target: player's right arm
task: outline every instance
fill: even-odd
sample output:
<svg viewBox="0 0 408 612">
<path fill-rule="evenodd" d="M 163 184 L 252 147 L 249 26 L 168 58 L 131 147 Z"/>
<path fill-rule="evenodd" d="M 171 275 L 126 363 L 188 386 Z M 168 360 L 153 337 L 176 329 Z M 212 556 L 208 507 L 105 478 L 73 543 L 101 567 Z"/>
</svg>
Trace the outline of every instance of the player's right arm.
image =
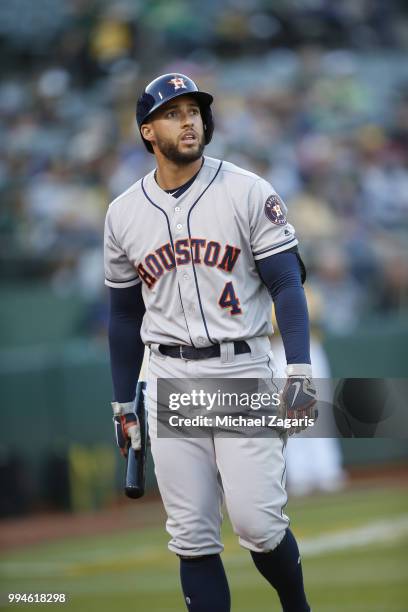
<svg viewBox="0 0 408 612">
<path fill-rule="evenodd" d="M 109 288 L 110 307 L 109 312 L 109 338 L 110 360 L 114 399 L 112 403 L 116 440 L 122 454 L 126 455 L 129 437 L 134 450 L 139 450 L 141 441 L 139 424 L 136 416 L 134 403 L 139 372 L 142 364 L 144 352 L 144 346 L 140 336 L 140 331 L 145 309 L 141 289 L 141 283 L 132 265 L 121 246 L 120 241 L 117 237 L 118 231 L 115 227 L 111 207 L 106 217 L 104 240 L 104 253 L 105 283 Z"/>
<path fill-rule="evenodd" d="M 136 386 L 144 355 L 144 345 L 140 336 L 140 330 L 145 310 L 141 290 L 141 285 L 139 284 L 128 288 L 120 289 L 110 289 L 109 338 L 110 360 L 114 397 L 112 404 L 114 415 L 114 422 L 117 445 L 125 456 L 127 451 L 127 439 L 130 438 L 132 449 L 137 450 L 141 447 L 140 429 L 136 415 L 134 402 L 136 393 Z"/>
<path fill-rule="evenodd" d="M 140 331 L 145 310 L 140 284 L 124 289 L 109 289 L 110 302 L 108 332 L 112 381 L 115 401 L 121 403 L 132 402 L 135 397 L 137 381 L 144 355 L 144 345 L 141 339 Z"/>
</svg>

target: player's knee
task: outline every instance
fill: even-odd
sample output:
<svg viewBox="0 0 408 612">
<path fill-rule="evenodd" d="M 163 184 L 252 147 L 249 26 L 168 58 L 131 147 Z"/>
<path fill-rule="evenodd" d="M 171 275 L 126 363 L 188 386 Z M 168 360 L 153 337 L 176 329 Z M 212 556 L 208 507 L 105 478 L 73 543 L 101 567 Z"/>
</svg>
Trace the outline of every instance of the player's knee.
<svg viewBox="0 0 408 612">
<path fill-rule="evenodd" d="M 205 556 L 211 554 L 216 554 L 222 551 L 223 547 L 221 543 L 220 531 L 215 526 L 211 529 L 206 528 L 201 524 L 195 524 L 195 521 L 188 524 L 179 525 L 173 525 L 168 529 L 172 537 L 168 545 L 170 550 L 182 557 L 192 557 Z"/>
<path fill-rule="evenodd" d="M 248 548 L 255 548 L 260 551 L 266 551 L 273 550 L 283 538 L 288 525 L 288 520 L 280 516 L 279 519 L 259 521 L 253 524 L 249 525 L 247 523 L 235 526 L 235 531 L 239 537 L 241 545 Z"/>
</svg>

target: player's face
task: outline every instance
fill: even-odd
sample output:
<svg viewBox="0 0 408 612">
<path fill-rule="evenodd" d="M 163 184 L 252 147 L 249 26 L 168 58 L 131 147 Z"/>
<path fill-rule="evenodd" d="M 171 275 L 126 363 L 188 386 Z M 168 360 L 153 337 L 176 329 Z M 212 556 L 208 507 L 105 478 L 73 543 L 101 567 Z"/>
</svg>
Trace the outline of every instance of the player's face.
<svg viewBox="0 0 408 612">
<path fill-rule="evenodd" d="M 201 158 L 205 145 L 203 124 L 199 106 L 193 96 L 184 95 L 170 101 L 155 113 L 152 120 L 147 125 L 148 131 L 148 139 L 160 152 L 167 159 L 178 164 L 188 164 Z"/>
</svg>

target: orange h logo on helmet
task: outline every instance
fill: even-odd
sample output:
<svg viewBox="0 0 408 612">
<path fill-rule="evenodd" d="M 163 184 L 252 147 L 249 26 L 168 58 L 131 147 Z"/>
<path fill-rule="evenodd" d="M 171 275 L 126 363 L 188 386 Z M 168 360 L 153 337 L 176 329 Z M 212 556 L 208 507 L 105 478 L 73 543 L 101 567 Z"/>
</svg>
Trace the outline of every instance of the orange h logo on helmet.
<svg viewBox="0 0 408 612">
<path fill-rule="evenodd" d="M 179 77 L 175 77 L 168 82 L 173 85 L 175 89 L 176 90 L 177 90 L 181 88 L 187 88 L 187 86 L 186 86 L 183 78 Z"/>
</svg>

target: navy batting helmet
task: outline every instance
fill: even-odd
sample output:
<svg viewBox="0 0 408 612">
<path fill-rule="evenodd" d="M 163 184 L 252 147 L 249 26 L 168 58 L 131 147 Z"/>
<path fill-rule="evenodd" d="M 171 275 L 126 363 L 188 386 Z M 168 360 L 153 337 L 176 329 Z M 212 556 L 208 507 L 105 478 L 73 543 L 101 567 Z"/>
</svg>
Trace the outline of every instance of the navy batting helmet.
<svg viewBox="0 0 408 612">
<path fill-rule="evenodd" d="M 182 74 L 174 73 L 170 73 L 158 77 L 148 84 L 137 102 L 136 116 L 138 125 L 140 131 L 141 127 L 151 116 L 156 110 L 169 101 L 179 96 L 187 94 L 192 95 L 197 99 L 200 109 L 204 127 L 205 143 L 208 144 L 211 140 L 214 128 L 213 118 L 210 106 L 213 101 L 213 97 L 210 94 L 200 91 L 194 81 Z M 153 153 L 153 149 L 151 143 L 145 140 L 141 134 L 144 143 L 149 152 Z"/>
</svg>

